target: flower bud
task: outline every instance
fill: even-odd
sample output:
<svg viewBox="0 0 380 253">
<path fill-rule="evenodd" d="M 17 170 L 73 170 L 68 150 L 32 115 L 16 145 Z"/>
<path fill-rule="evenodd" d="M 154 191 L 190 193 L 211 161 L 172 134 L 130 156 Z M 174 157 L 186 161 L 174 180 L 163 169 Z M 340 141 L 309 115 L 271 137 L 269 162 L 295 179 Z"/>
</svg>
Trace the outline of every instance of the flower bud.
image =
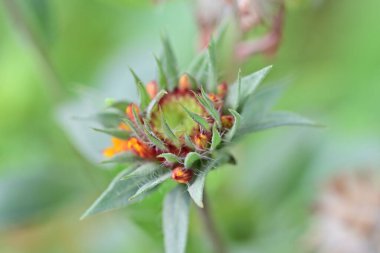
<svg viewBox="0 0 380 253">
<path fill-rule="evenodd" d="M 200 149 L 206 149 L 208 145 L 208 138 L 206 134 L 201 133 L 194 135 L 194 142 L 196 146 Z"/>
<path fill-rule="evenodd" d="M 234 121 L 234 117 L 231 115 L 222 115 L 221 118 L 223 128 L 227 128 L 228 129 L 232 128 Z"/>
<path fill-rule="evenodd" d="M 156 156 L 155 152 L 147 145 L 145 143 L 134 137 L 131 138 L 127 140 L 127 145 L 128 149 L 134 152 L 134 153 L 142 158 L 152 158 Z"/>
<path fill-rule="evenodd" d="M 134 122 L 135 122 L 135 120 L 133 110 L 135 110 L 138 115 L 140 112 L 139 108 L 136 104 L 132 103 L 128 105 L 126 109 L 126 113 L 130 120 Z"/>
<path fill-rule="evenodd" d="M 179 85 L 178 87 L 180 91 L 185 91 L 190 89 L 191 88 L 191 84 L 189 76 L 187 74 L 183 74 L 180 78 L 179 81 Z"/>
<path fill-rule="evenodd" d="M 193 171 L 190 169 L 186 169 L 183 167 L 177 167 L 173 170 L 172 171 L 172 176 L 171 174 L 172 179 L 179 183 L 185 184 L 191 181 L 191 180 L 193 176 Z"/>
<path fill-rule="evenodd" d="M 158 86 L 156 81 L 152 81 L 150 82 L 146 85 L 147 94 L 148 93 L 150 97 L 150 98 L 154 98 L 157 95 L 158 91 Z"/>
<path fill-rule="evenodd" d="M 217 88 L 217 93 L 220 97 L 224 98 L 226 95 L 228 91 L 228 86 L 226 82 L 222 82 L 224 83 L 219 84 Z"/>
</svg>

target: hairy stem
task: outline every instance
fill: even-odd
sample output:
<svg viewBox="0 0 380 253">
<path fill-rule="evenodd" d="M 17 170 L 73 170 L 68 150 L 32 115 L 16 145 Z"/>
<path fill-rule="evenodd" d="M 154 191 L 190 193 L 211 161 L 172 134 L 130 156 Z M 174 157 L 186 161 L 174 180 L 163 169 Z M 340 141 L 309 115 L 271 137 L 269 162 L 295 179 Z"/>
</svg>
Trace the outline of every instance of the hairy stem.
<svg viewBox="0 0 380 253">
<path fill-rule="evenodd" d="M 38 57 L 47 80 L 48 89 L 54 100 L 61 97 L 62 93 L 62 85 L 60 80 L 47 51 L 46 46 L 39 37 L 34 30 L 30 25 L 27 20 L 17 1 L 13 0 L 3 0 L 5 10 L 17 30 L 19 30 L 22 34 L 28 41 L 33 48 L 37 56 Z"/>
<path fill-rule="evenodd" d="M 215 224 L 211 216 L 210 210 L 209 208 L 208 199 L 206 195 L 204 197 L 204 208 L 198 208 L 200 216 L 203 222 L 203 224 L 208 235 L 210 239 L 216 253 L 227 253 L 227 251 L 221 236 L 220 235 L 216 229 Z"/>
</svg>

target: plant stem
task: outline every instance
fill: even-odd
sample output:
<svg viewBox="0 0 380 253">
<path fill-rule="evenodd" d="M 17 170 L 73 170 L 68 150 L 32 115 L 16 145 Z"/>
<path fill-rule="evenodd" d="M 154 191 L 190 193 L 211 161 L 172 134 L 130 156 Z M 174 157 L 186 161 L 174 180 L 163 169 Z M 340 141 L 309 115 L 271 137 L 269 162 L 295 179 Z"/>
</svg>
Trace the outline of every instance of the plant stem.
<svg viewBox="0 0 380 253">
<path fill-rule="evenodd" d="M 61 98 L 62 94 L 62 84 L 54 67 L 46 47 L 27 20 L 17 1 L 13 0 L 3 0 L 4 8 L 14 25 L 30 43 L 40 61 L 42 68 L 47 79 L 48 89 L 54 100 Z"/>
<path fill-rule="evenodd" d="M 198 208 L 200 216 L 203 222 L 204 226 L 213 246 L 216 253 L 227 253 L 227 251 L 223 242 L 222 238 L 216 229 L 215 224 L 211 216 L 208 201 L 206 194 L 205 193 L 204 200 L 204 207 L 202 208 Z"/>
</svg>

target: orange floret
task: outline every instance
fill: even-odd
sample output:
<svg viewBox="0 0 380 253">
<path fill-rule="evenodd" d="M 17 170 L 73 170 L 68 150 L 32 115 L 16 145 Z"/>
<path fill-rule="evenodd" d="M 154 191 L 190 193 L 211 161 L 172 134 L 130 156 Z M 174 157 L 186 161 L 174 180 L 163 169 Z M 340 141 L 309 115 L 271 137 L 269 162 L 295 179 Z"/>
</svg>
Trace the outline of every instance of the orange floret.
<svg viewBox="0 0 380 253">
<path fill-rule="evenodd" d="M 156 152 L 151 148 L 147 145 L 138 139 L 134 137 L 128 139 L 127 144 L 128 149 L 133 151 L 134 153 L 142 158 L 155 158 L 156 154 Z"/>
<path fill-rule="evenodd" d="M 129 150 L 128 149 L 128 142 L 127 140 L 123 140 L 116 138 L 113 137 L 111 140 L 112 142 L 112 146 L 108 148 L 103 151 L 103 155 L 107 157 L 111 157 L 121 152 Z"/>
<path fill-rule="evenodd" d="M 150 97 L 151 98 L 153 99 L 157 94 L 158 92 L 158 86 L 156 81 L 153 81 L 149 82 L 146 86 L 147 93 L 148 93 Z"/>
<path fill-rule="evenodd" d="M 134 113 L 133 115 L 133 110 L 135 110 L 138 115 L 140 112 L 139 108 L 136 104 L 132 103 L 128 105 L 125 111 L 126 115 L 128 116 L 131 121 L 135 122 Z"/>
</svg>

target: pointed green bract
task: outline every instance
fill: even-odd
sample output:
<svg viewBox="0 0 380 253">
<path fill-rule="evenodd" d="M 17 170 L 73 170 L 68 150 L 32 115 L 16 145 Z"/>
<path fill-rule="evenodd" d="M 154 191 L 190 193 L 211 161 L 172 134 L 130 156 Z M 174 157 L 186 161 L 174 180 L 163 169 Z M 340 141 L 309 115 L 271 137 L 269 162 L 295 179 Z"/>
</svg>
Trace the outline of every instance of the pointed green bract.
<svg viewBox="0 0 380 253">
<path fill-rule="evenodd" d="M 211 91 L 215 92 L 218 84 L 218 75 L 216 63 L 216 52 L 215 43 L 212 39 L 208 47 L 208 90 Z"/>
<path fill-rule="evenodd" d="M 192 149 L 196 149 L 196 148 L 189 135 L 186 134 L 184 137 L 186 145 L 190 148 Z"/>
<path fill-rule="evenodd" d="M 168 89 L 168 80 L 165 72 L 163 68 L 162 62 L 155 56 L 154 55 L 157 64 L 158 70 L 158 83 L 160 88 L 166 90 Z"/>
<path fill-rule="evenodd" d="M 133 116 L 135 120 L 135 122 L 140 132 L 141 131 L 145 128 L 144 127 L 142 123 L 139 115 L 136 110 L 136 109 L 133 105 L 132 110 Z"/>
<path fill-rule="evenodd" d="M 241 122 L 241 117 L 239 113 L 234 110 L 230 109 L 230 113 L 233 115 L 234 119 L 234 123 L 232 127 L 226 135 L 225 138 L 225 140 L 230 141 L 234 137 L 238 130 L 240 126 Z"/>
<path fill-rule="evenodd" d="M 214 150 L 218 147 L 222 140 L 221 136 L 218 130 L 216 125 L 214 123 L 212 130 L 212 137 L 211 148 L 209 149 Z"/>
<path fill-rule="evenodd" d="M 131 200 L 132 200 L 144 193 L 154 188 L 165 181 L 171 177 L 171 171 L 169 171 L 165 170 L 165 172 L 157 176 L 156 175 L 153 177 L 142 183 L 144 184 L 140 187 L 139 188 L 135 194 L 128 199 Z"/>
<path fill-rule="evenodd" d="M 202 86 L 201 89 L 201 96 L 197 95 L 196 96 L 198 100 L 206 110 L 216 122 L 219 128 L 220 126 L 221 128 L 221 121 L 219 112 L 216 110 L 213 103 L 207 95 Z"/>
<path fill-rule="evenodd" d="M 165 151 L 167 150 L 167 148 L 163 141 L 162 141 L 154 134 L 152 130 L 148 125 L 146 122 L 144 122 L 145 126 L 144 131 L 146 135 L 150 142 L 156 146 L 158 148 Z"/>
<path fill-rule="evenodd" d="M 162 112 L 161 113 L 161 121 L 162 129 L 165 135 L 174 145 L 179 146 L 180 144 L 179 140 L 174 133 L 168 124 Z"/>
<path fill-rule="evenodd" d="M 145 109 L 148 106 L 150 102 L 150 98 L 144 85 L 140 78 L 138 77 L 134 71 L 130 68 L 130 72 L 131 72 L 134 78 L 137 89 L 139 94 L 140 100 L 140 105 L 141 109 Z"/>
<path fill-rule="evenodd" d="M 205 119 L 201 116 L 192 112 L 191 112 L 184 107 L 182 105 L 182 107 L 191 118 L 194 121 L 199 124 L 202 128 L 206 130 L 209 129 L 209 125 L 206 119 Z"/>
<path fill-rule="evenodd" d="M 164 90 L 161 90 L 151 101 L 148 106 L 146 111 L 147 115 L 147 118 L 150 119 L 151 117 L 151 115 L 155 108 L 158 104 L 160 102 L 161 98 L 165 96 L 168 93 Z"/>
<path fill-rule="evenodd" d="M 188 193 L 183 185 L 179 185 L 172 190 L 172 191 L 168 193 L 164 201 L 163 212 L 163 226 L 165 246 L 165 253 L 185 253 L 189 220 L 190 198 Z"/>
<path fill-rule="evenodd" d="M 186 156 L 184 162 L 185 169 L 186 168 L 191 168 L 195 162 L 201 160 L 202 156 L 199 153 L 195 152 L 189 152 Z"/>
<path fill-rule="evenodd" d="M 105 102 L 108 108 L 113 108 L 119 110 L 120 112 L 124 113 L 126 108 L 130 103 L 129 101 L 115 101 L 111 99 L 110 100 L 106 100 Z"/>
<path fill-rule="evenodd" d="M 129 128 L 130 129 L 131 129 L 134 134 L 139 137 L 142 137 L 141 133 L 139 132 L 143 130 L 142 129 L 138 129 L 132 121 L 127 117 L 126 117 L 122 119 L 123 123 L 125 123 Z"/>
<path fill-rule="evenodd" d="M 132 153 L 130 152 L 123 152 L 118 154 L 117 154 L 112 157 L 112 158 L 105 160 L 101 162 L 102 164 L 115 163 L 119 164 L 132 163 L 140 160 L 141 159 Z"/>
<path fill-rule="evenodd" d="M 171 163 L 180 163 L 181 161 L 181 159 L 177 156 L 171 153 L 163 153 L 161 154 L 156 157 L 163 158 L 168 162 Z"/>
<path fill-rule="evenodd" d="M 92 129 L 98 132 L 104 133 L 111 136 L 121 139 L 128 139 L 130 137 L 130 133 L 124 130 L 116 129 L 102 129 L 94 128 Z"/>
<path fill-rule="evenodd" d="M 162 37 L 163 49 L 162 64 L 167 77 L 168 85 L 168 87 L 171 91 L 175 86 L 176 88 L 178 82 L 178 78 L 177 61 L 173 50 L 168 38 L 164 36 Z"/>
</svg>

